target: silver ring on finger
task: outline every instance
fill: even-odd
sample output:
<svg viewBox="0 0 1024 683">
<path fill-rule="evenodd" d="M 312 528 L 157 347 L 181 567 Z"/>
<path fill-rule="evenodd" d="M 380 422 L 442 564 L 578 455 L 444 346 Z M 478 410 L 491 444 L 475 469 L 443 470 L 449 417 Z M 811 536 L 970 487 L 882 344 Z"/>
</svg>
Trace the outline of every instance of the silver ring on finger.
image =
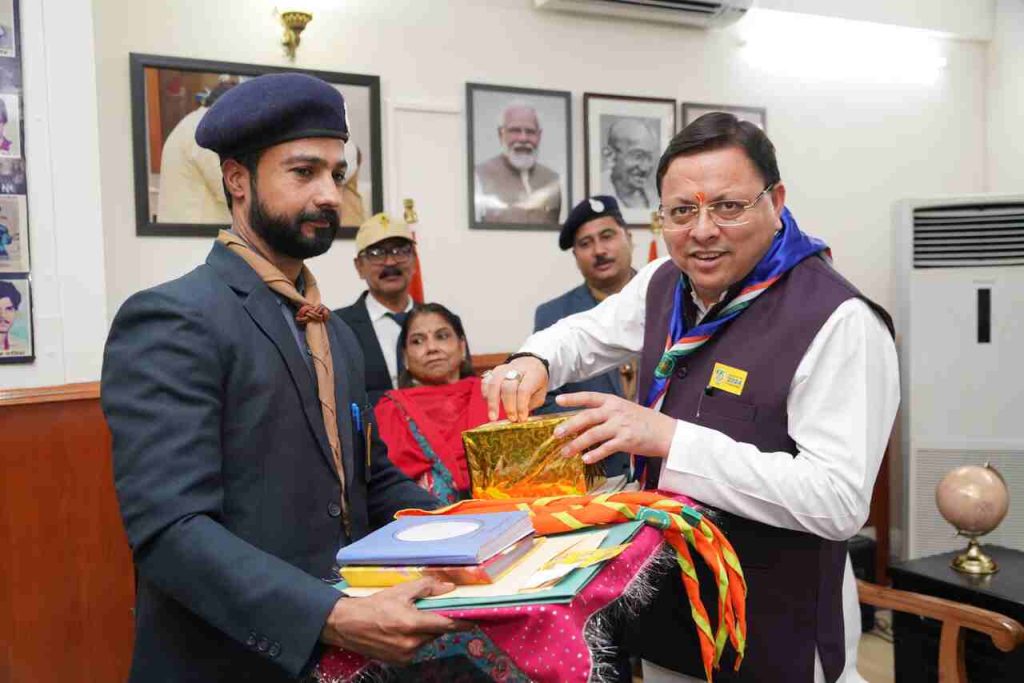
<svg viewBox="0 0 1024 683">
<path fill-rule="evenodd" d="M 521 381 L 523 377 L 523 374 L 517 370 L 511 369 L 506 372 L 504 379 L 508 380 L 517 381 Z"/>
</svg>

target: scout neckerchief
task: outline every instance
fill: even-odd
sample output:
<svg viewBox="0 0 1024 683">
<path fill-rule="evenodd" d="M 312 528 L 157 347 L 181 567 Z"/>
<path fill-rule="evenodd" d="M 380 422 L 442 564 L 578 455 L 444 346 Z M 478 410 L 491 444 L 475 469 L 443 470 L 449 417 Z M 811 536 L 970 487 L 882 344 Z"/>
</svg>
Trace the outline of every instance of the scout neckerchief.
<svg viewBox="0 0 1024 683">
<path fill-rule="evenodd" d="M 305 284 L 305 295 L 299 293 L 294 284 L 277 268 L 254 250 L 244 241 L 231 232 L 220 230 L 217 241 L 242 258 L 256 273 L 271 290 L 284 297 L 297 309 L 295 319 L 299 326 L 305 328 L 306 338 L 312 358 L 317 382 L 317 390 L 324 426 L 340 485 L 342 518 L 346 531 L 350 534 L 350 521 L 348 511 L 345 476 L 341 458 L 341 445 L 337 424 L 334 369 L 326 323 L 331 311 L 322 304 L 316 280 L 306 266 L 302 267 L 301 275 Z"/>
<path fill-rule="evenodd" d="M 477 514 L 521 510 L 529 512 L 535 532 L 542 536 L 631 521 L 641 521 L 660 530 L 666 543 L 673 548 L 689 603 L 691 617 L 697 629 L 703 667 L 708 681 L 712 681 L 727 642 L 731 644 L 736 653 L 734 668 L 738 671 L 745 651 L 747 629 L 745 608 L 747 588 L 739 557 L 721 530 L 706 516 L 688 504 L 652 491 L 642 491 L 579 496 L 562 496 L 492 500 L 473 499 L 435 510 L 401 510 L 396 516 Z M 700 596 L 700 587 L 691 548 L 695 550 L 712 572 L 718 591 L 718 620 L 714 627 Z"/>
<path fill-rule="evenodd" d="M 736 317 L 789 270 L 808 257 L 829 249 L 821 239 L 806 235 L 800 229 L 788 208 L 784 208 L 781 215 L 782 228 L 777 232 L 768 250 L 740 286 L 737 294 L 720 308 L 714 316 L 688 330 L 683 312 L 683 297 L 687 289 L 686 276 L 681 273 L 675 288 L 673 307 L 663 356 L 655 368 L 653 381 L 642 405 L 660 411 L 676 364 L 683 358 L 693 353 Z M 633 478 L 645 483 L 646 457 L 634 456 Z"/>
</svg>

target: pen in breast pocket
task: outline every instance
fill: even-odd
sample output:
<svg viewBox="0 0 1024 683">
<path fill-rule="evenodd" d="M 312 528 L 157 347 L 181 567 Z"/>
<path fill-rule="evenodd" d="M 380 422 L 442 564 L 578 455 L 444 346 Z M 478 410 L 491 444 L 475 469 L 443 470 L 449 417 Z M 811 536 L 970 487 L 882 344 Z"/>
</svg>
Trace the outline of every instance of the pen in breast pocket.
<svg viewBox="0 0 1024 683">
<path fill-rule="evenodd" d="M 357 433 L 362 433 L 362 426 L 361 413 L 358 404 L 353 402 L 350 406 L 350 409 L 355 429 Z"/>
</svg>

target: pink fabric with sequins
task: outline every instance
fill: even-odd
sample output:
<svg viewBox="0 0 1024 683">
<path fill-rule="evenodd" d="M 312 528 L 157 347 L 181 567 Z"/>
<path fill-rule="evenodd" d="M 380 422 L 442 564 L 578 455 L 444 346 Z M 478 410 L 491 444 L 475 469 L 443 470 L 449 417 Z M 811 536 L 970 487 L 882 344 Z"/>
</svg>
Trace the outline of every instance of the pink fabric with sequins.
<svg viewBox="0 0 1024 683">
<path fill-rule="evenodd" d="M 622 554 L 608 562 L 591 582 L 569 604 L 553 605 L 522 605 L 508 607 L 441 611 L 447 616 L 473 621 L 502 649 L 523 673 L 539 683 L 585 683 L 591 675 L 592 657 L 584 637 L 584 629 L 590 618 L 622 595 L 647 562 L 651 560 L 662 542 L 661 531 L 644 526 Z M 324 653 L 316 673 L 322 683 L 339 683 L 351 679 L 368 664 L 365 658 L 331 647 Z"/>
</svg>

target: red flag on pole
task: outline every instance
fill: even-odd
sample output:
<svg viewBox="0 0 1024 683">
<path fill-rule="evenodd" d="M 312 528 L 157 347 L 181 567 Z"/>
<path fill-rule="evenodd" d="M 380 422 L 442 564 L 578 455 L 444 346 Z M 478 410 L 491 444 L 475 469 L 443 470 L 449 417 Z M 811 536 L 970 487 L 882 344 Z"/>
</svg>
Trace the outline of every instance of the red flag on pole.
<svg viewBox="0 0 1024 683">
<path fill-rule="evenodd" d="M 648 262 L 652 262 L 658 258 L 657 240 L 661 232 L 662 226 L 659 212 L 656 211 L 651 213 L 651 223 L 650 227 L 652 234 L 651 241 L 649 247 Z"/>
<path fill-rule="evenodd" d="M 415 269 L 409 291 L 414 302 L 419 303 L 424 303 L 424 290 L 422 278 L 422 268 L 417 249 L 415 260 Z M 415 241 L 416 233 L 412 226 L 419 221 L 414 208 L 414 200 L 410 199 L 403 199 L 404 213 L 404 221 L 409 225 Z"/>
</svg>

